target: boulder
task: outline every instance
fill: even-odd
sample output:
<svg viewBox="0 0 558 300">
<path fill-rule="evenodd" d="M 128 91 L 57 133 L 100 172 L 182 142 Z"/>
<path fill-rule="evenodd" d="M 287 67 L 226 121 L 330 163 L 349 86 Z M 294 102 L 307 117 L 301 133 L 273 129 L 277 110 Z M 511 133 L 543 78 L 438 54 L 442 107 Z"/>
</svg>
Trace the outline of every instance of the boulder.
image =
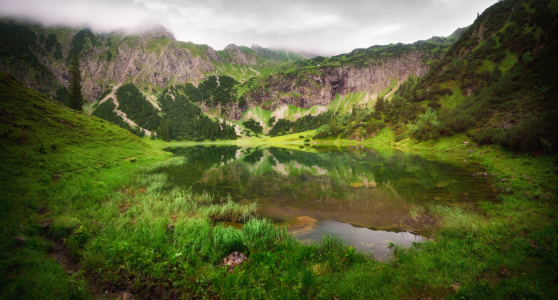
<svg viewBox="0 0 558 300">
<path fill-rule="evenodd" d="M 227 266 L 229 271 L 233 271 L 236 266 L 240 266 L 243 263 L 248 260 L 246 256 L 243 254 L 239 252 L 235 251 L 227 256 L 224 260 L 224 265 Z"/>
</svg>

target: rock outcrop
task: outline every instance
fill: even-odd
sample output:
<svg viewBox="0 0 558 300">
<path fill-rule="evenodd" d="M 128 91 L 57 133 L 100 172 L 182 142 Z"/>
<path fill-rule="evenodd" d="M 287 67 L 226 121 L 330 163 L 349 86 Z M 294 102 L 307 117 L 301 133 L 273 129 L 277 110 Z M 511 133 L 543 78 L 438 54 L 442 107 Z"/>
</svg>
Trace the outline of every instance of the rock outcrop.
<svg viewBox="0 0 558 300">
<path fill-rule="evenodd" d="M 328 106 L 338 93 L 341 96 L 351 93 L 361 92 L 378 93 L 392 85 L 392 80 L 396 80 L 398 84 L 404 81 L 410 76 L 423 76 L 428 70 L 428 66 L 422 62 L 422 53 L 418 51 L 412 51 L 395 58 L 386 58 L 371 66 L 360 68 L 354 66 L 346 67 L 325 67 L 313 72 L 303 70 L 296 73 L 281 73 L 272 75 L 267 78 L 267 84 L 259 88 L 251 90 L 245 95 L 246 100 L 251 107 L 260 106 L 266 102 L 271 102 L 266 109 L 274 110 L 284 105 L 292 105 L 304 108 L 309 108 L 317 105 Z"/>
<path fill-rule="evenodd" d="M 223 53 L 224 60 L 231 64 L 242 65 L 256 65 L 257 63 L 256 57 L 253 53 L 245 52 L 237 46 L 233 44 L 230 44 L 224 48 Z"/>
</svg>

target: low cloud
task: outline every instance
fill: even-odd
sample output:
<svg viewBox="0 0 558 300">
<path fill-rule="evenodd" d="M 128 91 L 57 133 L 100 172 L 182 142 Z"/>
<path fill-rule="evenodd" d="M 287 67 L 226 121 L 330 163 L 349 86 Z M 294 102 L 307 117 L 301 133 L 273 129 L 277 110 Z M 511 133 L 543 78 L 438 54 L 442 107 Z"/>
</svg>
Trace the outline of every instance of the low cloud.
<svg viewBox="0 0 558 300">
<path fill-rule="evenodd" d="M 459 27 L 469 26 L 479 13 L 497 1 L 495 0 L 361 0 L 346 1 L 310 0 L 305 1 L 295 0 L 274 1 L 260 0 L 208 0 L 204 1 L 184 0 L 93 0 L 19 0 L 0 0 L 1 8 L 0 15 L 23 18 L 47 25 L 64 25 L 76 27 L 91 27 L 94 31 L 107 32 L 124 27 L 137 28 L 147 24 L 158 23 L 168 28 L 180 40 L 209 45 L 219 50 L 231 43 L 242 45 L 258 44 L 264 46 L 278 46 L 311 51 L 331 55 L 379 44 L 385 44 L 401 42 L 408 43 L 436 36 L 447 36 Z"/>
</svg>

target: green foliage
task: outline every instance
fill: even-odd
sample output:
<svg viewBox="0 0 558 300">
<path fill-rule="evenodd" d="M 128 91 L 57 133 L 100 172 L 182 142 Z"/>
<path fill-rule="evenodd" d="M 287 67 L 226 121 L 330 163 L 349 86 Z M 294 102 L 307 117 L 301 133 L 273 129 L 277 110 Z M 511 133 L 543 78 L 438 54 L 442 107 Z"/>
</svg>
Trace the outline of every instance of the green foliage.
<svg viewBox="0 0 558 300">
<path fill-rule="evenodd" d="M 439 133 L 446 135 L 470 131 L 473 140 L 482 143 L 495 143 L 517 151 L 534 151 L 543 149 L 542 139 L 554 144 L 558 141 L 558 137 L 551 128 L 555 126 L 558 108 L 552 99 L 558 98 L 557 79 L 558 60 L 554 54 L 558 52 L 557 21 L 548 16 L 553 16 L 547 1 L 539 1 L 528 4 L 526 1 L 513 0 L 499 2 L 487 9 L 462 35 L 451 47 L 444 59 L 433 65 L 430 71 L 420 81 L 412 78 L 403 83 L 396 93 L 388 110 L 384 112 L 387 121 L 393 122 L 397 125 L 396 130 L 402 130 L 404 124 L 415 119 L 424 110 L 423 105 L 414 107 L 413 102 L 428 101 L 427 106 L 432 109 L 440 109 L 439 120 Z M 452 107 L 443 107 L 443 99 L 447 99 L 457 89 L 463 92 L 464 100 Z M 484 38 L 482 42 L 477 34 L 481 31 Z M 419 139 L 429 138 L 429 135 L 420 135 Z M 431 137 L 435 138 L 438 133 L 432 132 Z"/>
<path fill-rule="evenodd" d="M 54 48 L 55 52 L 55 53 L 59 53 L 61 55 L 54 55 L 56 59 L 61 59 L 61 57 L 62 45 L 58 42 L 57 37 L 56 35 L 51 33 L 52 34 L 49 34 L 45 41 L 44 48 L 46 51 L 50 53 Z"/>
<path fill-rule="evenodd" d="M 424 114 L 419 115 L 415 123 L 410 122 L 407 124 L 408 132 L 412 138 L 416 138 L 418 140 L 430 139 L 435 138 L 438 133 L 437 128 L 439 127 L 439 123 L 437 120 L 437 112 L 429 108 Z"/>
<path fill-rule="evenodd" d="M 258 134 L 262 134 L 263 130 L 263 128 L 260 123 L 252 119 L 243 122 L 242 125 L 247 128 L 251 130 L 255 133 Z"/>
<path fill-rule="evenodd" d="M 117 98 L 120 110 L 126 113 L 127 117 L 141 127 L 152 131 L 157 129 L 159 127 L 161 118 L 158 114 L 158 110 L 150 103 L 134 84 L 130 83 L 120 86 L 115 94 Z"/>
<path fill-rule="evenodd" d="M 37 57 L 36 53 L 46 54 L 39 44 L 37 36 L 28 26 L 18 24 L 12 21 L 1 21 L 0 24 L 0 55 L 0 63 L 4 66 L 4 70 L 8 70 L 20 80 L 27 82 L 34 82 L 40 85 L 44 92 L 55 92 L 46 88 L 47 86 L 55 88 L 58 86 L 56 79 L 52 73 L 41 63 Z"/>
<path fill-rule="evenodd" d="M 269 135 L 272 136 L 284 135 L 288 133 L 296 133 L 316 129 L 330 121 L 331 113 L 327 113 L 323 113 L 316 116 L 308 115 L 300 118 L 293 122 L 285 119 L 279 119 L 275 124 L 271 130 L 269 131 Z"/>
<path fill-rule="evenodd" d="M 272 117 L 268 120 L 268 124 L 266 124 L 270 127 L 273 126 L 274 122 L 275 124 L 276 118 L 274 116 Z"/>
<path fill-rule="evenodd" d="M 340 138 L 359 139 L 368 137 L 374 135 L 385 126 L 384 122 L 381 120 L 382 116 L 380 112 L 376 111 L 372 112 L 363 110 L 360 110 L 355 106 L 350 114 L 340 115 L 330 112 L 326 113 L 322 119 L 321 125 L 316 132 L 314 136 L 315 139 L 332 138 Z"/>
<path fill-rule="evenodd" d="M 475 205 L 428 205 L 425 211 L 439 222 L 431 240 L 395 248 L 393 259 L 386 262 L 376 261 L 333 238 L 325 237 L 319 245 L 303 245 L 273 222 L 251 218 L 257 208 L 253 203 L 241 204 L 204 194 L 197 194 L 169 185 L 168 168 L 185 168 L 184 160 L 154 151 L 136 137 L 98 118 L 76 113 L 31 90 L 7 75 L 0 75 L 0 151 L 3 161 L 0 167 L 0 221 L 5 231 L 0 237 L 0 297 L 8 299 L 66 299 L 86 298 L 87 279 L 94 278 L 107 286 L 126 287 L 136 296 L 156 298 L 172 297 L 190 299 L 216 298 L 231 299 L 333 299 L 391 299 L 437 297 L 441 295 L 449 299 L 550 299 L 557 294 L 556 272 L 558 244 L 555 240 L 557 220 L 553 199 L 544 197 L 540 189 L 554 197 L 556 183 L 555 157 L 516 156 L 492 146 L 481 149 L 491 151 L 479 161 L 508 181 L 496 185 L 517 192 L 500 194 L 498 202 L 479 202 Z M 418 182 L 433 176 L 441 176 L 439 167 L 428 169 L 415 167 L 397 154 L 386 158 L 376 165 L 365 164 L 354 171 L 355 176 L 376 167 L 375 181 L 392 185 L 398 181 L 388 181 L 386 164 L 396 164 L 402 172 L 415 172 Z M 47 236 L 63 244 L 84 271 L 70 276 L 50 257 L 54 245 L 42 236 Z M 453 138 L 455 142 L 425 143 L 429 150 L 453 149 L 459 161 L 469 148 L 463 148 L 463 136 Z M 241 251 L 250 259 L 232 273 L 222 266 L 223 258 L 233 251 Z M 233 146 L 206 154 L 218 157 L 218 164 L 211 162 L 206 168 L 213 168 L 234 158 L 238 148 Z M 236 229 L 216 220 L 244 220 L 243 229 Z M 331 160 L 325 151 L 319 155 L 327 163 L 344 165 Z M 281 151 L 277 150 L 272 152 L 277 161 L 284 162 Z M 34 146 L 42 143 L 47 153 L 42 155 Z M 191 150 L 190 160 L 196 160 L 201 153 Z M 19 235 L 27 237 L 25 243 L 12 239 Z M 39 215 L 42 207 L 48 208 L 48 215 Z M 42 225 L 47 217 L 51 222 L 47 229 Z M 419 155 L 408 155 L 410 160 L 419 160 Z M 451 285 L 457 282 L 460 288 L 455 292 Z M 136 156 L 135 164 L 124 159 Z M 354 118 L 370 115 L 357 112 Z"/>
<path fill-rule="evenodd" d="M 198 91 L 201 95 L 201 97 L 197 99 L 191 99 L 191 101 L 198 101 L 200 100 L 214 106 L 218 104 L 224 105 L 230 102 L 236 102 L 236 87 L 237 81 L 232 78 L 228 76 L 219 76 L 219 79 L 215 76 L 209 76 L 206 80 L 199 84 Z M 189 96 L 191 92 L 196 98 L 196 93 L 192 91 L 192 86 L 186 91 Z"/>
<path fill-rule="evenodd" d="M 169 132 L 169 138 L 175 140 L 189 140 L 202 141 L 206 139 L 229 139 L 231 140 L 238 139 L 234 128 L 226 123 L 224 119 L 221 124 L 217 121 L 211 119 L 204 115 L 200 108 L 191 102 L 194 95 L 202 95 L 196 93 L 197 89 L 192 84 L 186 84 L 182 90 L 190 97 L 190 101 L 174 87 L 164 89 L 158 97 L 158 101 L 168 121 L 167 125 Z"/>
<path fill-rule="evenodd" d="M 91 32 L 91 30 L 86 28 L 79 31 L 73 38 L 70 44 L 70 50 L 68 54 L 68 61 L 72 58 L 74 54 L 80 56 L 87 54 L 91 50 L 88 45 L 89 44 L 92 46 L 97 46 L 101 44 L 101 42 L 97 36 Z"/>
<path fill-rule="evenodd" d="M 108 88 L 104 90 L 98 98 L 99 101 L 103 99 L 113 91 L 113 88 L 112 87 L 108 87 Z"/>
<path fill-rule="evenodd" d="M 384 97 L 379 96 L 376 101 L 376 103 L 374 107 L 376 111 L 380 112 L 384 110 L 385 108 L 385 102 Z M 354 107 L 353 110 L 355 110 Z"/>
<path fill-rule="evenodd" d="M 159 137 L 161 139 L 164 141 L 169 142 L 170 140 L 170 127 L 171 125 L 169 120 L 167 119 L 162 119 L 160 125 L 158 129 Z"/>
<path fill-rule="evenodd" d="M 95 110 L 93 111 L 92 115 L 103 119 L 108 121 L 125 129 L 136 135 L 141 137 L 145 134 L 139 128 L 133 128 L 127 123 L 114 111 L 115 107 L 111 97 L 108 100 L 97 106 Z"/>
<path fill-rule="evenodd" d="M 56 91 L 56 94 L 55 99 L 59 102 L 65 106 L 68 106 L 68 98 L 69 94 L 67 88 L 63 86 Z"/>
<path fill-rule="evenodd" d="M 40 225 L 47 217 L 41 211 L 48 210 L 50 220 L 61 212 L 71 207 L 77 207 L 82 211 L 88 210 L 84 204 L 92 198 L 77 196 L 76 191 L 93 191 L 76 180 L 72 188 L 64 182 L 73 178 L 88 177 L 98 169 L 119 165 L 124 158 L 147 154 L 158 156 L 159 154 L 138 138 L 128 132 L 98 118 L 79 113 L 67 108 L 37 92 L 30 89 L 10 75 L 0 72 L 0 154 L 2 158 L 0 169 L 0 221 L 4 231 L 0 238 L 0 299 L 87 299 L 86 283 L 83 272 L 69 276 L 59 263 L 52 258 L 54 232 L 68 235 L 85 223 L 73 225 L 75 218 L 70 216 L 55 224 L 44 227 Z M 25 236 L 25 242 L 13 241 L 13 236 Z M 56 201 L 63 198 L 67 202 L 59 207 Z M 68 187 L 59 189 L 62 185 Z M 63 243 L 61 239 L 55 242 Z"/>
<path fill-rule="evenodd" d="M 85 101 L 82 95 L 81 84 L 82 79 L 81 78 L 81 74 L 79 57 L 75 53 L 71 61 L 71 66 L 69 71 L 70 75 L 70 83 L 68 97 L 68 107 L 81 112 Z"/>
</svg>

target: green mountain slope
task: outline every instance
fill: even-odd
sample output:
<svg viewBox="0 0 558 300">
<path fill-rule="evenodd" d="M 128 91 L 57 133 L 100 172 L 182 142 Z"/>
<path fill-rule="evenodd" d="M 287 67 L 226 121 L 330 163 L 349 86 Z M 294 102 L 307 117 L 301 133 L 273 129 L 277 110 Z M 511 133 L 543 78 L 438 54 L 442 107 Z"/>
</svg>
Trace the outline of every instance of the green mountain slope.
<svg viewBox="0 0 558 300">
<path fill-rule="evenodd" d="M 3 232 L 0 238 L 0 299 L 80 299 L 85 296 L 80 276 L 67 276 L 62 267 L 47 254 L 52 253 L 53 243 L 44 237 L 60 239 L 77 229 L 82 221 L 75 218 L 70 214 L 55 220 L 54 215 L 64 214 L 65 209 L 97 210 L 105 200 L 89 198 L 94 194 L 92 187 L 102 190 L 116 184 L 126 177 L 126 172 L 122 173 L 117 169 L 125 165 L 130 165 L 132 161 L 162 156 L 159 151 L 155 151 L 139 138 L 128 131 L 96 117 L 76 112 L 41 94 L 26 87 L 10 75 L 0 72 L 0 223 Z M 101 170 L 113 172 L 101 181 L 93 176 Z M 19 236 L 26 240 L 13 239 Z M 85 192 L 88 196 L 78 196 Z"/>
<path fill-rule="evenodd" d="M 556 1 L 533 1 L 510 0 L 499 2 L 484 11 L 471 26 L 463 30 L 460 38 L 448 47 L 446 55 L 438 62 L 431 64 L 430 70 L 422 77 L 410 77 L 398 87 L 394 93 L 380 94 L 375 103 L 374 109 L 356 105 L 356 111 L 346 115 L 340 115 L 318 131 L 318 137 L 351 137 L 360 139 L 369 138 L 388 124 L 396 133 L 398 141 L 407 138 L 418 140 L 432 139 L 440 136 L 466 132 L 476 142 L 498 144 L 517 151 L 553 151 L 558 140 L 558 133 L 553 129 L 558 127 L 558 55 L 558 31 Z"/>
<path fill-rule="evenodd" d="M 1 175 L 3 181 L 8 181 L 14 176 L 25 174 L 36 181 L 41 182 L 51 182 L 53 178 L 82 169 L 112 162 L 151 151 L 148 145 L 131 133 L 101 119 L 85 114 L 75 112 L 67 108 L 37 92 L 30 90 L 10 75 L 4 73 L 0 75 L 1 134 L 2 138 L 0 142 L 3 162 Z"/>
<path fill-rule="evenodd" d="M 552 1 L 530 1 L 511 0 L 499 2 L 483 12 L 471 26 L 464 31 L 462 37 L 452 46 L 443 60 L 433 66 L 431 71 L 415 84 L 409 83 L 400 88 L 393 102 L 394 111 L 387 113 L 392 119 L 408 106 L 418 103 L 422 108 L 417 107 L 417 111 L 423 110 L 426 105 L 438 109 L 440 124 L 431 134 L 450 134 L 468 131 L 476 142 L 500 144 L 515 150 L 530 151 L 550 149 L 550 144 L 558 142 L 558 136 L 553 128 L 557 128 L 558 124 L 558 27 L 556 20 L 556 10 L 552 11 Z"/>
</svg>

